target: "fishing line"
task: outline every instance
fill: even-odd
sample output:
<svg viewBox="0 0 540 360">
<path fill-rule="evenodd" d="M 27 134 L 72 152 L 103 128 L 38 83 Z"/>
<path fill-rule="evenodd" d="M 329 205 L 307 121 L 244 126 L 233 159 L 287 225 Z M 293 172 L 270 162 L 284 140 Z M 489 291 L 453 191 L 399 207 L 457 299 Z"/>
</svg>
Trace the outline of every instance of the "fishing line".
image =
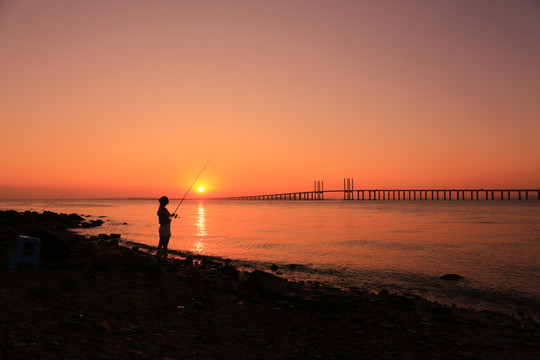
<svg viewBox="0 0 540 360">
<path fill-rule="evenodd" d="M 48 204 L 42 209 L 39 212 L 41 213 L 42 212 L 51 205 L 55 202 L 61 198 L 62 197 L 58 198 L 52 201 Z"/>
<path fill-rule="evenodd" d="M 201 175 L 205 169 L 212 160 L 217 154 L 216 152 L 206 163 L 201 170 L 195 179 L 190 186 L 181 200 L 177 207 L 173 213 L 175 216 L 178 209 L 191 189 L 195 183 Z"/>
</svg>

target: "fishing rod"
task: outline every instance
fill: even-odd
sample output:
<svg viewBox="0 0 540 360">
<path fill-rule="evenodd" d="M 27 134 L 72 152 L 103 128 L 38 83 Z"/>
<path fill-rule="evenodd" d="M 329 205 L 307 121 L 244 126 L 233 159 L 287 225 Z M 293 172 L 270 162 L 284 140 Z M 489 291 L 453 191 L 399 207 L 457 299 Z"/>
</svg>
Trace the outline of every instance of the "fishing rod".
<svg viewBox="0 0 540 360">
<path fill-rule="evenodd" d="M 62 197 L 58 198 L 52 201 L 48 204 L 42 209 L 39 212 L 41 213 L 42 212 L 51 205 L 55 202 L 61 198 Z"/>
<path fill-rule="evenodd" d="M 193 186 L 208 165 L 217 154 L 216 152 L 206 163 L 201 170 L 195 179 L 190 186 L 181 200 L 177 207 L 173 213 L 175 216 L 178 209 L 182 203 Z"/>
</svg>

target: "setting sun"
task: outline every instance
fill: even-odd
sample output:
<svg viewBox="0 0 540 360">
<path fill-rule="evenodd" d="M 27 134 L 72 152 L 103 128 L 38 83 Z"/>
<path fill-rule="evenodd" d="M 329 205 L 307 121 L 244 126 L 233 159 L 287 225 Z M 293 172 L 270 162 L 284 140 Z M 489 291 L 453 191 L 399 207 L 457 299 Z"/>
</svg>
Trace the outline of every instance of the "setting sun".
<svg viewBox="0 0 540 360">
<path fill-rule="evenodd" d="M 199 192 L 203 192 L 204 191 L 204 187 L 202 186 L 201 185 L 198 189 Z"/>
</svg>

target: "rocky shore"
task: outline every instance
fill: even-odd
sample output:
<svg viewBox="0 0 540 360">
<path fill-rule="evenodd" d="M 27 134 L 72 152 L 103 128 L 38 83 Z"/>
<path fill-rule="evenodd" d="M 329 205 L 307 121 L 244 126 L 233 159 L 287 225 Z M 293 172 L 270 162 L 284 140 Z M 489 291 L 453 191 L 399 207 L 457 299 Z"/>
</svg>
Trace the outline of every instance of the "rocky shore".
<svg viewBox="0 0 540 360">
<path fill-rule="evenodd" d="M 414 297 L 398 296 L 383 290 L 377 294 L 360 291 L 343 291 L 314 284 L 291 282 L 264 271 L 240 271 L 219 259 L 192 256 L 158 263 L 147 249 L 130 248 L 119 245 L 118 240 L 105 237 L 89 238 L 74 234 L 70 229 L 87 226 L 98 226 L 77 215 L 4 211 L 0 215 L 0 253 L 4 266 L 0 267 L 0 359 L 351 359 L 540 359 L 540 324 L 528 319 L 520 319 L 493 312 L 482 312 L 445 306 Z M 7 262 L 18 235 L 39 236 L 43 241 L 38 270 L 21 263 L 17 269 L 8 269 Z"/>
</svg>

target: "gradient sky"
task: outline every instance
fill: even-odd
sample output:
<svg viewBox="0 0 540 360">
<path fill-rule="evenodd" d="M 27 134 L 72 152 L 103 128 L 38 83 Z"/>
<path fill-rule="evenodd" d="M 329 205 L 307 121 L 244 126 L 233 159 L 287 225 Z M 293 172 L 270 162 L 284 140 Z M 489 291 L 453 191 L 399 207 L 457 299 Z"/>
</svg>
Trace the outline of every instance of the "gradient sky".
<svg viewBox="0 0 540 360">
<path fill-rule="evenodd" d="M 310 190 L 314 180 L 323 180 L 326 189 L 343 187 L 343 177 L 354 178 L 356 188 L 540 188 L 540 4 L 539 0 L 373 1 L 305 0 L 239 1 L 43 0 L 0 0 L 0 198 L 41 197 L 182 196 L 209 157 L 219 152 L 196 184 L 207 187 L 207 197 Z"/>
</svg>

